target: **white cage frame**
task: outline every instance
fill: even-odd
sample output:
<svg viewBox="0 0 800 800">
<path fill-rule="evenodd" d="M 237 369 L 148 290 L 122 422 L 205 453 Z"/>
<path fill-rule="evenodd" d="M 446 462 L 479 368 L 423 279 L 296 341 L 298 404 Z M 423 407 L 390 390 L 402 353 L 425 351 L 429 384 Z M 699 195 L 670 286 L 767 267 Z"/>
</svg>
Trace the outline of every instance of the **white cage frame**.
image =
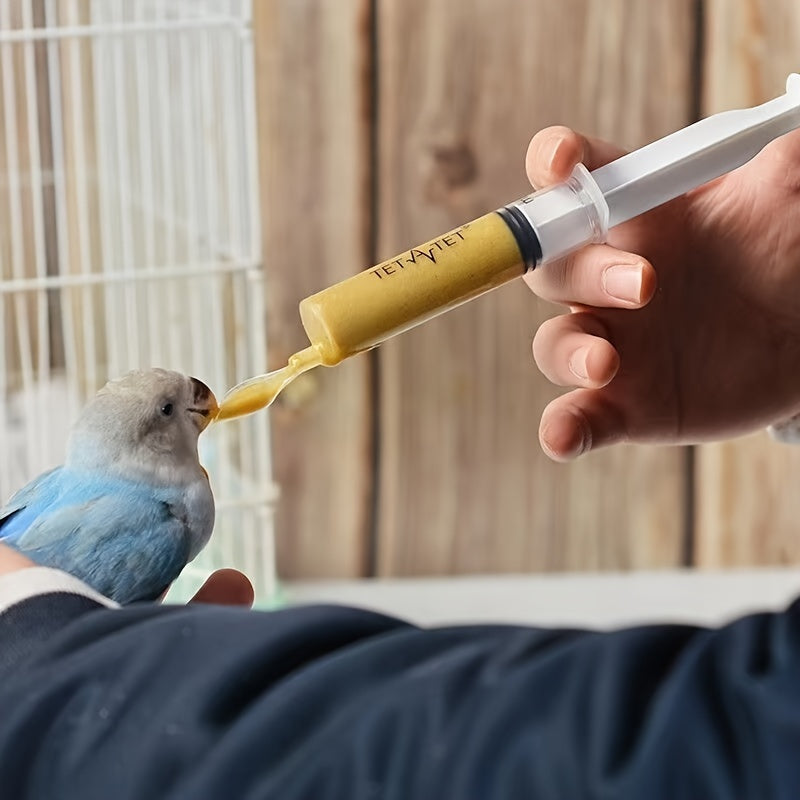
<svg viewBox="0 0 800 800">
<path fill-rule="evenodd" d="M 197 376 L 219 394 L 245 377 L 263 372 L 266 362 L 264 277 L 260 236 L 251 3 L 244 0 L 0 0 L 0 336 L 0 502 L 42 470 L 61 462 L 69 426 L 84 401 L 109 379 L 136 367 L 163 366 Z M 268 415 L 264 413 L 210 428 L 201 439 L 201 457 L 210 474 L 217 502 L 217 521 L 211 543 L 173 587 L 171 598 L 184 599 L 214 567 L 237 566 L 252 576 L 260 602 L 275 596 L 274 508 L 278 492 L 272 480 Z"/>
</svg>

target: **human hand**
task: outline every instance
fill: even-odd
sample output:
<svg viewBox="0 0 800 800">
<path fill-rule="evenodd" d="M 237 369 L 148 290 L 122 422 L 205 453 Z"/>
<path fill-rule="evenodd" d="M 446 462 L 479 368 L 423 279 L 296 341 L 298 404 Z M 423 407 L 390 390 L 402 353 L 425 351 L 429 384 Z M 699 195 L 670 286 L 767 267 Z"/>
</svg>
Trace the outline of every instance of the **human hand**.
<svg viewBox="0 0 800 800">
<path fill-rule="evenodd" d="M 212 573 L 195 595 L 190 602 L 230 605 L 252 606 L 254 599 L 254 592 L 251 582 L 243 573 L 232 569 L 221 569 Z M 0 542 L 0 576 L 23 569 L 37 566 L 37 564 L 14 549 Z"/>
<path fill-rule="evenodd" d="M 775 140 L 745 166 L 610 231 L 608 244 L 589 246 L 559 262 L 538 268 L 525 278 L 537 296 L 569 307 L 570 313 L 543 322 L 534 339 L 534 359 L 545 376 L 558 385 L 575 387 L 546 406 L 539 426 L 542 448 L 555 460 L 568 460 L 592 449 L 619 442 L 688 443 L 739 435 L 783 419 L 800 410 L 800 225 L 800 131 Z M 611 144 L 584 137 L 562 126 L 540 130 L 529 146 L 526 163 L 529 179 L 538 188 L 566 179 L 579 160 L 592 170 L 623 154 Z"/>
<path fill-rule="evenodd" d="M 34 562 L 14 549 L 0 542 L 0 577 L 7 574 L 23 569 L 36 566 Z"/>
</svg>

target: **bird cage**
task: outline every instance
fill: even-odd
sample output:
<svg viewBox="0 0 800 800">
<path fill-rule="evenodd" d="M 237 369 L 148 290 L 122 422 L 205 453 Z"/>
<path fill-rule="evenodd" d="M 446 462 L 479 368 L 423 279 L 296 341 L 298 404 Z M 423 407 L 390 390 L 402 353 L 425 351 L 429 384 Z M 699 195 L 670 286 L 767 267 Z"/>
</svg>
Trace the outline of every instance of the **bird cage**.
<svg viewBox="0 0 800 800">
<path fill-rule="evenodd" d="M 84 401 L 108 380 L 134 368 L 161 366 L 199 377 L 219 395 L 243 378 L 263 372 L 266 362 L 264 279 L 260 244 L 253 58 L 250 3 L 239 0 L 0 0 L 0 437 L 0 494 L 3 502 L 32 477 L 63 460 L 68 430 Z M 174 585 L 171 597 L 184 599 L 214 567 L 237 566 L 252 576 L 260 603 L 274 594 L 273 506 L 277 495 L 271 477 L 268 414 L 260 413 L 233 423 L 213 426 L 200 438 L 201 460 L 210 474 L 217 504 L 217 519 L 211 543 Z"/>
</svg>

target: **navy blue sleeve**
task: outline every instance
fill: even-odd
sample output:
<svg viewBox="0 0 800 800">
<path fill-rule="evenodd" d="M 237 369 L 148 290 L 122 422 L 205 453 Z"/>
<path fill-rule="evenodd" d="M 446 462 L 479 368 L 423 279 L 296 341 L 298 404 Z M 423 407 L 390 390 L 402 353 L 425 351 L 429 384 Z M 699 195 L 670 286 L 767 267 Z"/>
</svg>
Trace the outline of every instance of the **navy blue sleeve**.
<svg viewBox="0 0 800 800">
<path fill-rule="evenodd" d="M 370 612 L 338 607 L 307 607 L 268 613 L 204 606 L 174 608 L 142 605 L 116 610 L 88 608 L 18 653 L 13 664 L 0 671 L 0 795 L 15 800 L 155 800 L 211 800 L 273 798 L 284 800 L 405 800 L 594 799 L 727 798 L 763 800 L 800 797 L 800 606 L 781 613 L 750 616 L 718 630 L 679 626 L 652 626 L 607 633 L 486 626 L 423 629 Z M 25 601 L 38 604 L 40 618 L 55 612 L 54 595 Z"/>
</svg>

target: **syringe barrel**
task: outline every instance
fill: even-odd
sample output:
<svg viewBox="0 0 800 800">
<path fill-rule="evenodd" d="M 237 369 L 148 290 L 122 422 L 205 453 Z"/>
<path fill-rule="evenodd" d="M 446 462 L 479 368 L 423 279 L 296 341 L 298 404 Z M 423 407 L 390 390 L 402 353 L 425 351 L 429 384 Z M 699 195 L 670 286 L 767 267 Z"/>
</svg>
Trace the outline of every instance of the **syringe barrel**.
<svg viewBox="0 0 800 800">
<path fill-rule="evenodd" d="M 332 366 L 355 354 L 369 349 L 398 334 L 520 276 L 540 263 L 556 259 L 581 246 L 605 238 L 609 209 L 587 170 L 579 164 L 568 182 L 535 193 L 351 277 L 303 300 L 300 304 L 301 321 L 312 344 L 316 346 L 325 365 Z"/>
<path fill-rule="evenodd" d="M 527 267 L 523 251 L 511 229 L 498 212 L 492 212 L 450 232 L 351 277 L 303 300 L 300 304 L 301 320 L 312 345 L 316 345 L 325 365 L 332 366 L 350 356 L 373 347 L 387 339 L 523 274 Z"/>
</svg>

